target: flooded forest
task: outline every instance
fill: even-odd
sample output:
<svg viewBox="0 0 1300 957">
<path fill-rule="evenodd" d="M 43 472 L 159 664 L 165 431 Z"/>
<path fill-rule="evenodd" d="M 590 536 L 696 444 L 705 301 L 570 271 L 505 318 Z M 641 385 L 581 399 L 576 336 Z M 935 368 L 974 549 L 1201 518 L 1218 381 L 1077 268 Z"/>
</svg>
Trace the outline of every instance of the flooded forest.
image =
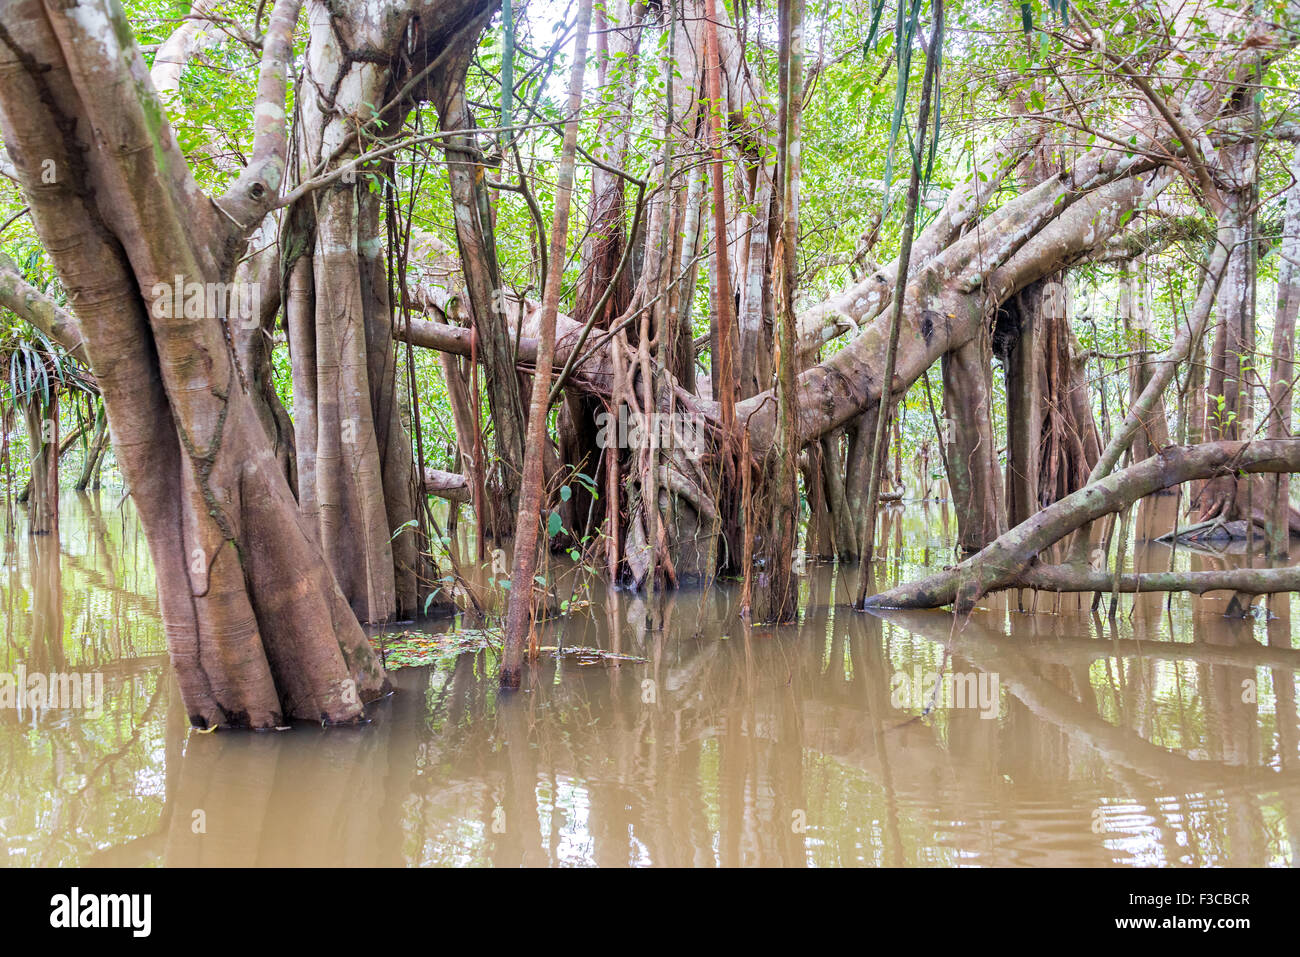
<svg viewBox="0 0 1300 957">
<path fill-rule="evenodd" d="M 1300 638 L 1290 602 L 1300 583 L 1294 347 L 1300 294 L 1300 1 L 985 0 L 0 0 L 0 863 L 12 867 L 1300 867 Z"/>
</svg>

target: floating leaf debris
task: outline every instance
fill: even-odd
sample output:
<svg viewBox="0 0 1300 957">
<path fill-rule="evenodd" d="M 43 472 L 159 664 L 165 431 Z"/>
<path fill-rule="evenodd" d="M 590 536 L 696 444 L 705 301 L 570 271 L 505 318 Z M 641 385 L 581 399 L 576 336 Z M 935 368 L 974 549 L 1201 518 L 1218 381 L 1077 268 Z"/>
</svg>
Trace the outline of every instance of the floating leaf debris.
<svg viewBox="0 0 1300 957">
<path fill-rule="evenodd" d="M 382 655 L 386 669 L 395 669 L 448 663 L 462 654 L 500 647 L 500 637 L 493 632 L 476 629 L 467 629 L 434 634 L 410 630 L 397 633 L 384 633 L 371 636 L 371 644 Z"/>
</svg>

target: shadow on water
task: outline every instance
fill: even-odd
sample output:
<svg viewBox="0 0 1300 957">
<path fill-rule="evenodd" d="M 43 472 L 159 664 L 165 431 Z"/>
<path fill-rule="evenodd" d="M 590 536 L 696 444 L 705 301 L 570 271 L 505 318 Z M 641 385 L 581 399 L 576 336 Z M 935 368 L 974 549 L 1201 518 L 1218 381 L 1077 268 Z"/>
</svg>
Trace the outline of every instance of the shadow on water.
<svg viewBox="0 0 1300 957">
<path fill-rule="evenodd" d="M 0 674 L 51 671 L 104 676 L 99 708 L 0 708 L 0 851 L 9 865 L 900 865 L 1291 865 L 1300 859 L 1300 734 L 1295 691 L 1300 662 L 1286 595 L 1273 600 L 1271 618 L 1225 619 L 1226 596 L 1124 596 L 1114 619 L 1090 614 L 1091 595 L 990 598 L 959 631 L 944 612 L 855 613 L 856 568 L 811 565 L 802 575 L 804 617 L 796 627 L 750 627 L 737 619 L 738 589 L 730 584 L 646 600 L 600 588 L 591 605 L 541 642 L 602 647 L 647 659 L 589 664 L 546 656 L 529 671 L 522 694 L 498 695 L 491 652 L 463 655 L 447 666 L 396 670 L 397 694 L 373 707 L 371 725 L 326 731 L 305 726 L 283 734 L 191 733 L 168 668 L 147 549 L 130 507 L 109 495 L 64 499 L 60 542 L 27 536 L 20 520 L 3 540 L 0 596 L 5 640 Z M 951 516 L 939 506 L 913 504 L 885 511 L 879 577 L 887 584 L 951 562 Z M 1168 568 L 1169 548 L 1141 544 L 1129 549 L 1134 568 Z M 1249 559 L 1177 550 L 1179 568 L 1206 568 Z"/>
</svg>

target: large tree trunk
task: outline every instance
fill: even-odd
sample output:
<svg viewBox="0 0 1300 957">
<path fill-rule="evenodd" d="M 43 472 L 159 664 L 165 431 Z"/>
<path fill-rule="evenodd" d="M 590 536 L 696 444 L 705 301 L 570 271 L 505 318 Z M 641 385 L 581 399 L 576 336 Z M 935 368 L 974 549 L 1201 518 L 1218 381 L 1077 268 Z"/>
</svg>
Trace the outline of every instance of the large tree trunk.
<svg viewBox="0 0 1300 957">
<path fill-rule="evenodd" d="M 1252 297 L 1255 277 L 1246 209 L 1250 199 L 1248 190 L 1239 189 L 1228 192 L 1222 220 L 1232 231 L 1231 249 L 1217 301 L 1217 314 L 1205 385 L 1206 437 L 1210 441 L 1237 440 L 1242 434 L 1242 419 L 1249 401 L 1249 389 L 1242 386 L 1243 361 L 1253 343 Z M 1197 520 L 1226 522 L 1246 517 L 1250 483 L 1245 479 L 1229 475 L 1221 475 L 1197 485 L 1193 491 L 1193 504 L 1199 508 Z"/>
<path fill-rule="evenodd" d="M 1300 213 L 1300 151 L 1296 151 L 1290 169 L 1294 181 L 1286 195 L 1286 208 L 1279 254 L 1277 299 L 1272 345 L 1273 357 L 1269 390 L 1270 410 L 1267 435 L 1270 439 L 1291 436 L 1293 403 L 1294 341 L 1297 314 L 1300 310 Z M 1292 509 L 1290 502 L 1291 475 L 1281 473 L 1273 478 L 1269 508 L 1269 544 L 1272 557 L 1285 560 L 1289 558 L 1290 544 L 1289 516 Z"/>
<path fill-rule="evenodd" d="M 91 439 L 87 447 L 81 471 L 74 485 L 74 489 L 79 492 L 100 488 L 100 476 L 104 458 L 108 445 L 107 418 L 101 403 L 96 411 L 94 428 Z"/>
<path fill-rule="evenodd" d="M 1063 274 L 1057 274 L 1023 289 L 999 314 L 997 340 L 1012 339 L 1012 346 L 1004 354 L 1008 408 L 1007 508 L 1010 524 L 1018 524 L 1041 508 L 1082 487 L 1101 453 L 1078 347 L 1070 327 L 1067 285 Z"/>
<path fill-rule="evenodd" d="M 38 394 L 30 395 L 22 407 L 29 443 L 31 476 L 25 497 L 28 519 L 28 533 L 34 535 L 51 535 L 58 540 L 59 442 L 57 431 L 59 407 L 58 392 L 52 392 L 47 403 Z"/>
<path fill-rule="evenodd" d="M 992 375 L 989 337 L 985 334 L 944 355 L 942 361 L 944 412 L 947 474 L 958 525 L 958 546 L 965 551 L 978 551 L 1007 529 L 1007 516 L 1000 465 L 995 446 L 992 418 Z"/>
<path fill-rule="evenodd" d="M 283 245 L 291 292 L 288 321 L 293 359 L 299 507 L 358 617 L 369 623 L 412 616 L 419 608 L 422 566 L 415 520 L 420 513 L 405 388 L 400 388 L 387 272 L 384 263 L 380 197 L 366 172 L 350 170 L 320 192 L 303 197 L 288 214 Z M 399 68 L 408 40 L 429 41 L 394 5 L 361 11 L 347 20 L 346 38 L 336 29 L 315 30 L 308 48 L 298 139 L 300 180 L 350 166 L 361 151 L 352 134 L 394 96 L 405 78 Z M 308 0 L 307 20 L 327 27 L 331 15 L 325 3 Z M 344 42 L 370 50 L 365 61 L 349 58 Z M 382 118 L 395 129 L 409 101 Z"/>
<path fill-rule="evenodd" d="M 284 75 L 297 3 L 276 3 L 266 37 L 254 158 L 228 193 L 215 203 L 198 190 L 184 163 L 119 6 L 97 0 L 59 6 L 24 0 L 0 10 L 0 122 L 40 234 L 77 311 L 89 357 L 105 401 L 114 448 L 149 539 L 170 652 L 192 724 L 274 727 L 290 717 L 344 723 L 360 719 L 364 702 L 386 691 L 387 679 L 312 537 L 298 519 L 296 502 L 263 427 L 255 395 L 234 355 L 225 303 L 208 309 L 204 293 L 232 280 L 235 259 L 278 188 L 284 169 Z M 197 308 L 177 315 L 175 294 L 200 289 Z M 59 172 L 55 183 L 40 181 L 45 159 Z"/>
<path fill-rule="evenodd" d="M 755 618 L 762 621 L 794 621 L 798 613 L 798 585 L 792 562 L 798 538 L 799 503 L 797 462 L 800 446 L 795 420 L 796 400 L 796 316 L 794 308 L 801 182 L 801 119 L 803 88 L 803 0 L 780 0 L 779 11 L 780 94 L 777 155 L 781 203 L 780 227 L 772 271 L 775 281 L 777 314 L 774 358 L 778 412 L 775 444 L 769 467 L 771 479 L 766 483 L 769 519 L 758 591 L 753 597 Z M 767 259 L 766 243 L 751 235 L 749 243 L 750 273 L 757 258 Z M 762 184 L 758 189 L 759 213 L 772 207 Z M 754 368 L 755 388 L 767 382 L 762 369 Z M 742 390 L 746 384 L 745 363 L 742 358 Z M 762 165 L 757 170 L 761 182 L 766 182 Z M 753 576 L 753 568 L 746 567 L 745 576 Z M 742 322 L 742 353 L 746 333 Z"/>
</svg>

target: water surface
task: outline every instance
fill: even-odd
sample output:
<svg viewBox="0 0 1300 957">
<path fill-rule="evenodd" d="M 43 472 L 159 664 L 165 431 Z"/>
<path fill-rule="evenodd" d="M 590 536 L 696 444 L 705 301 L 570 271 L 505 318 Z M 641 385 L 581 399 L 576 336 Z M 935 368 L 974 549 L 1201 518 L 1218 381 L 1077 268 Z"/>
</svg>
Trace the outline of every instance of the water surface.
<svg viewBox="0 0 1300 957">
<path fill-rule="evenodd" d="M 64 497 L 59 540 L 29 537 L 19 517 L 1 541 L 0 608 L 5 638 L 0 673 L 51 671 L 103 674 L 102 709 L 0 709 L 0 861 L 12 865 L 1082 865 L 1293 865 L 1300 840 L 1300 732 L 1295 688 L 1300 656 L 1285 595 L 1272 601 L 1270 618 L 1225 619 L 1228 595 L 1123 597 L 1114 618 L 1090 612 L 1091 596 L 1015 595 L 988 601 L 959 632 L 942 612 L 866 615 L 850 610 L 858 569 L 809 564 L 802 579 L 804 617 L 795 627 L 749 627 L 738 618 L 739 589 L 732 583 L 645 599 L 593 585 L 588 608 L 545 632 L 543 645 L 600 647 L 647 660 L 587 663 L 547 655 L 528 671 L 522 693 L 499 695 L 490 650 L 393 674 L 398 693 L 374 706 L 366 727 L 262 734 L 191 732 L 168 666 L 146 545 L 129 503 L 108 494 Z M 879 577 L 886 584 L 952 562 L 950 517 L 939 506 L 912 504 L 890 511 Z M 1179 548 L 1175 567 L 1210 568 L 1250 560 L 1245 554 L 1206 555 Z M 1167 569 L 1169 548 L 1134 544 L 1130 565 Z M 954 677 L 969 695 L 935 698 L 925 685 L 934 673 Z M 1145 506 L 1133 529 L 1168 519 L 1172 499 Z M 398 627 L 435 631 L 474 623 L 445 620 Z"/>
</svg>

